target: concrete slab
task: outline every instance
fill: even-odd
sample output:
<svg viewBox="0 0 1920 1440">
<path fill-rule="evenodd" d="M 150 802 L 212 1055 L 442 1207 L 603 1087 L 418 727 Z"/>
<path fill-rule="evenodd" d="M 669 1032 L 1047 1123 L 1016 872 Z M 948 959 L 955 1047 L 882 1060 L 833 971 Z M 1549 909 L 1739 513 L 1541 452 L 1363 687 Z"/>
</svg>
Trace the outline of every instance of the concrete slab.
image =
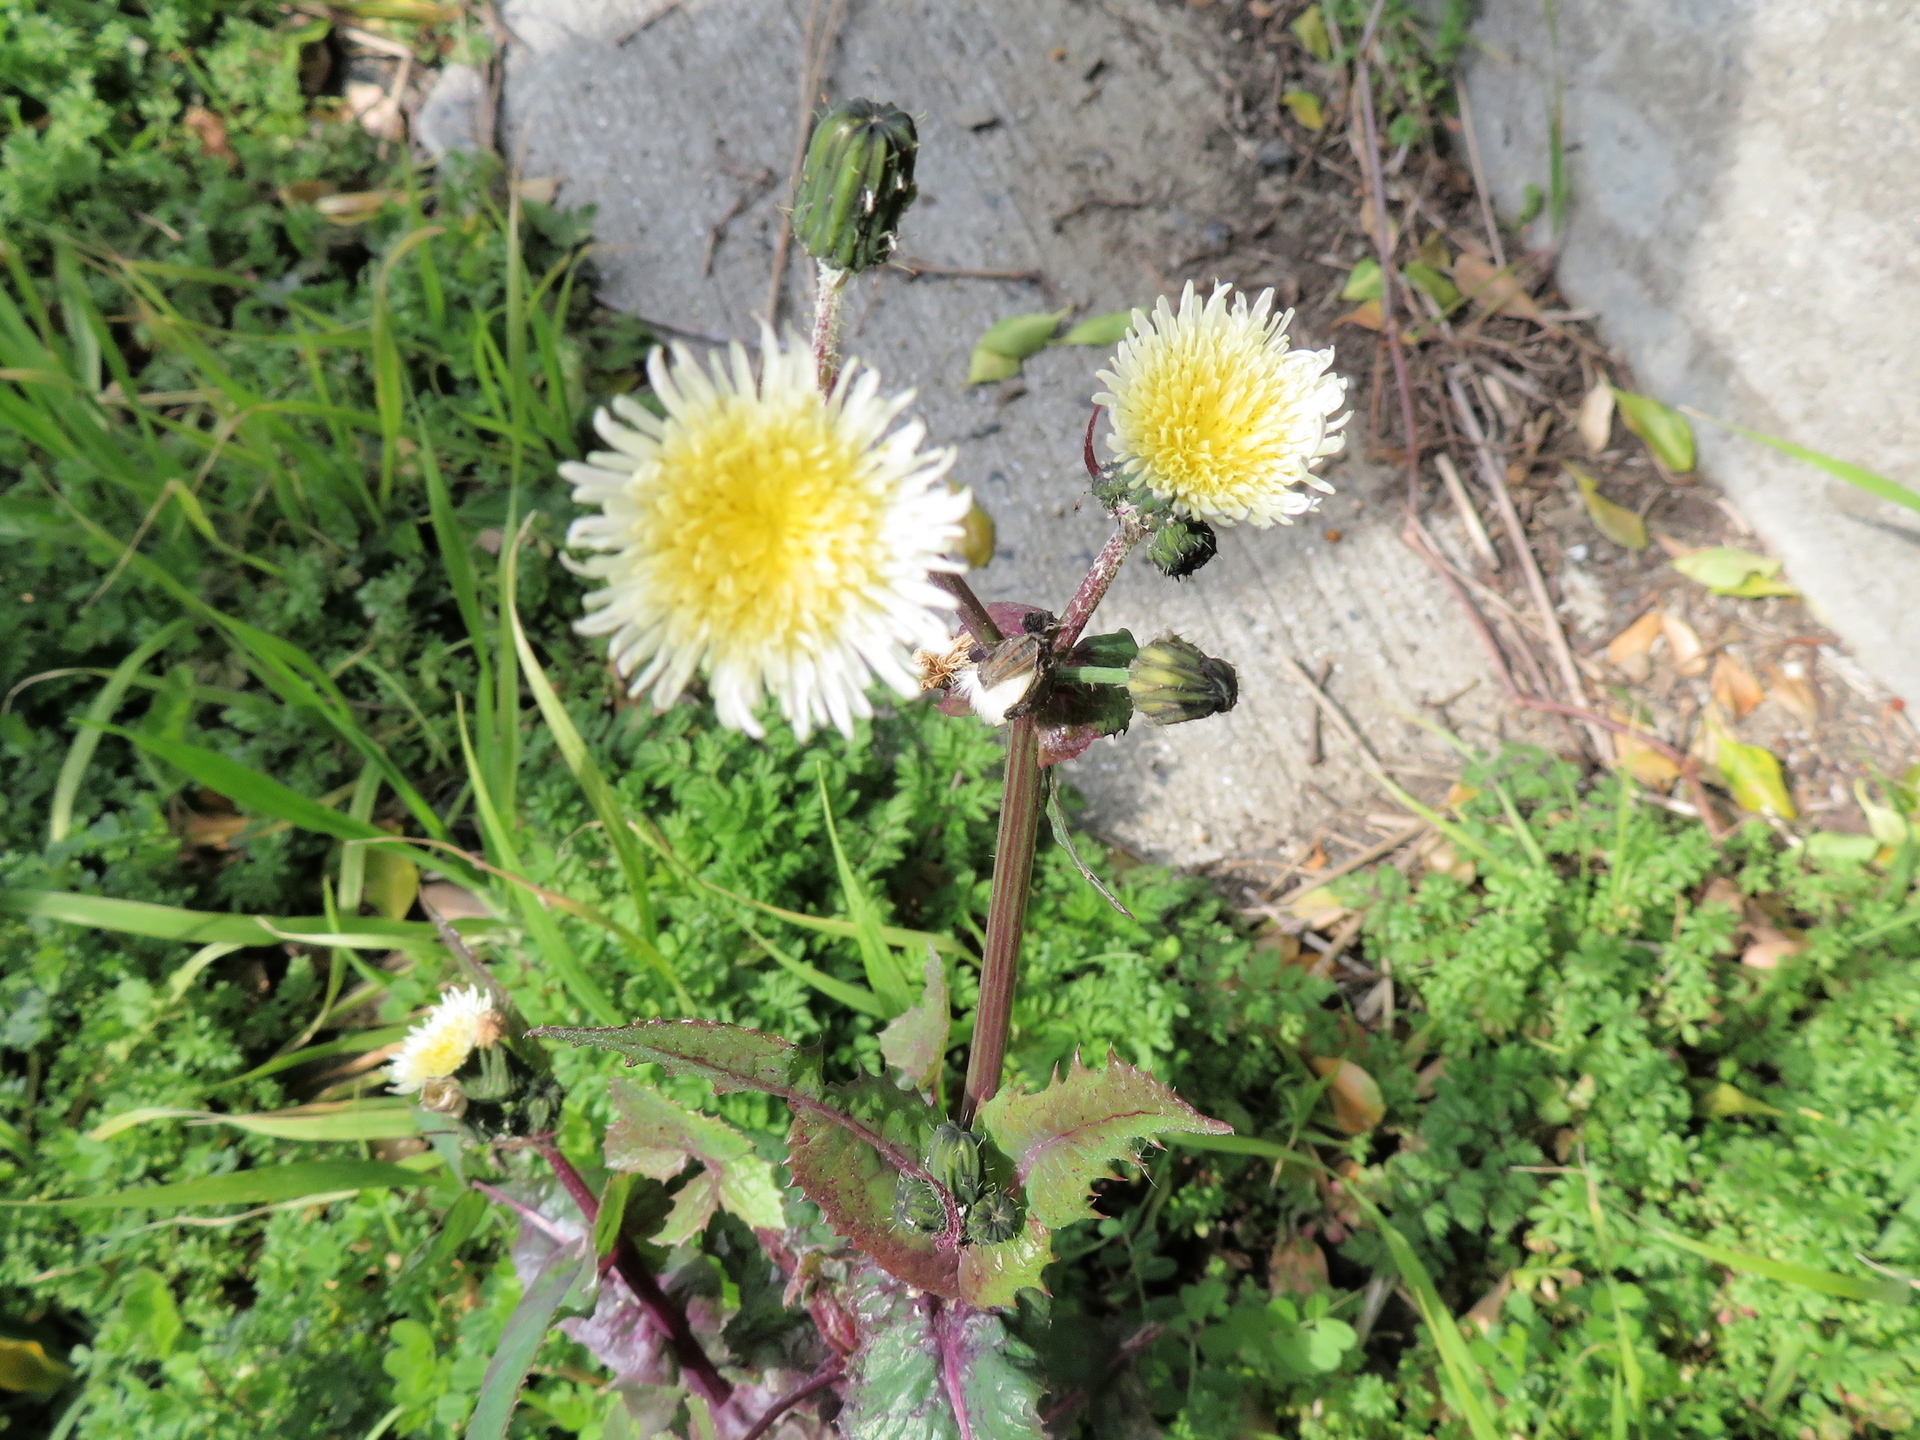
<svg viewBox="0 0 1920 1440">
<path fill-rule="evenodd" d="M 852 6 L 831 69 L 830 93 L 892 99 L 919 119 L 921 199 L 903 226 L 902 253 L 957 268 L 1045 272 L 1047 287 L 970 279 L 861 278 L 850 302 L 849 351 L 875 364 L 890 383 L 916 385 L 934 441 L 959 445 L 958 478 L 974 488 L 999 521 L 1000 553 L 976 582 L 984 596 L 1061 606 L 1105 536 L 1107 522 L 1086 496 L 1080 444 L 1104 352 L 1059 347 L 1029 361 L 1023 394 L 963 386 L 971 342 L 999 317 L 1079 302 L 1095 314 L 1145 302 L 1186 278 L 1211 279 L 1203 257 L 1272 184 L 1278 157 L 1240 153 L 1222 123 L 1228 92 L 1209 66 L 1206 37 L 1151 0 L 900 0 Z M 1317 524 L 1227 535 L 1218 561 L 1182 587 L 1130 567 L 1099 622 L 1149 637 L 1171 627 L 1240 667 L 1242 704 L 1226 719 L 1105 741 L 1073 768 L 1098 830 L 1141 854 L 1191 864 L 1270 851 L 1340 808 L 1368 805 L 1372 789 L 1329 737 L 1326 766 L 1308 766 L 1309 699 L 1286 680 L 1281 657 L 1334 660 L 1331 689 L 1388 759 L 1438 777 L 1446 762 L 1402 716 L 1473 685 L 1482 672 L 1479 650 L 1445 594 L 1397 539 L 1390 476 L 1351 460 L 1329 472 L 1341 493 Z M 659 0 L 508 0 L 503 16 L 519 42 L 509 50 L 503 147 L 529 174 L 563 177 L 562 201 L 597 204 L 603 299 L 694 335 L 752 337 L 766 304 L 779 196 L 795 133 L 804 0 L 692 0 L 637 30 Z M 1486 683 L 1448 713 L 1471 734 L 1499 721 Z M 1297 236 L 1294 256 L 1273 253 L 1265 283 L 1293 282 L 1314 237 Z M 793 266 L 786 314 L 805 316 L 802 266 Z"/>
<path fill-rule="evenodd" d="M 1506 214 L 1519 210 L 1527 185 L 1548 186 L 1548 118 L 1558 98 L 1571 197 L 1557 277 L 1571 301 L 1599 312 L 1601 328 L 1652 393 L 1862 465 L 1920 489 L 1920 433 L 1911 420 L 1920 346 L 1920 115 L 1913 93 L 1920 66 L 1920 11 L 1896 0 L 1704 0 L 1681 8 L 1660 0 L 1482 0 L 1464 78 L 1492 190 Z M 1911 704 L 1920 704 L 1920 518 L 1746 440 L 1699 426 L 1703 467 L 1787 564 L 1787 573 L 1875 676 Z"/>
</svg>

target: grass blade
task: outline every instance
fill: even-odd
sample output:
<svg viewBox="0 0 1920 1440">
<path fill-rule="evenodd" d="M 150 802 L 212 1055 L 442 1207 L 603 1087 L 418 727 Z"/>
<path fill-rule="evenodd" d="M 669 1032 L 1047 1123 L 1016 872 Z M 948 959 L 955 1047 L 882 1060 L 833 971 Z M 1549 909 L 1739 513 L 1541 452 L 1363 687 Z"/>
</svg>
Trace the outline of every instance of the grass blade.
<svg viewBox="0 0 1920 1440">
<path fill-rule="evenodd" d="M 489 1363 L 465 1435 L 465 1440 L 501 1440 L 505 1435 L 522 1385 L 557 1310 L 574 1285 L 587 1255 L 591 1237 L 573 1241 L 552 1253 L 507 1319 L 497 1348 Z"/>
<path fill-rule="evenodd" d="M 748 922 L 743 922 L 749 936 L 778 964 L 809 985 L 854 1010 L 882 1020 L 892 1019 L 892 1015 L 882 1000 L 869 989 L 838 979 L 801 960 L 786 954 L 767 940 Z"/>
<path fill-rule="evenodd" d="M 1753 1255 L 1704 1242 L 1662 1227 L 1649 1227 L 1650 1232 L 1665 1242 L 1726 1267 L 1841 1298 L 1869 1301 L 1898 1306 L 1913 1302 L 1914 1285 L 1894 1279 L 1872 1279 L 1850 1276 L 1790 1262 Z"/>
<path fill-rule="evenodd" d="M 238 947 L 281 945 L 287 938 L 327 932 L 326 917 L 293 918 L 197 911 L 172 906 L 71 892 L 0 889 L 0 914 L 29 919 L 49 919 L 115 932 L 205 945 L 228 944 Z M 380 917 L 339 917 L 339 931 L 327 934 L 324 943 L 360 949 L 438 950 L 440 941 L 432 926 L 424 922 L 390 921 Z M 458 925 L 467 934 L 494 922 L 463 920 Z"/>
<path fill-rule="evenodd" d="M 433 1176 L 395 1164 L 359 1159 L 319 1160 L 256 1168 L 194 1180 L 98 1195 L 46 1200 L 0 1201 L 1 1206 L 61 1207 L 71 1209 L 176 1209 L 208 1205 L 272 1205 L 309 1196 L 358 1190 L 415 1187 L 433 1183 Z"/>
<path fill-rule="evenodd" d="M 1815 467 L 1878 498 L 1920 513 L 1920 492 L 1859 466 L 1777 437 L 1753 430 L 1688 407 L 1682 407 L 1690 414 L 1773 448 L 1778 451 Z"/>
<path fill-rule="evenodd" d="M 877 910 L 848 861 L 837 832 L 822 761 L 816 772 L 820 802 L 828 835 L 870 988 L 888 1008 L 887 1019 L 904 1012 L 914 1001 L 911 982 L 895 952 L 886 944 Z"/>
<path fill-rule="evenodd" d="M 183 616 L 168 624 L 138 647 L 119 664 L 89 707 L 59 772 L 50 808 L 49 841 L 58 845 L 71 834 L 73 807 L 81 782 L 100 741 L 104 726 L 110 721 L 136 676 L 149 660 L 190 627 L 190 622 Z"/>
</svg>

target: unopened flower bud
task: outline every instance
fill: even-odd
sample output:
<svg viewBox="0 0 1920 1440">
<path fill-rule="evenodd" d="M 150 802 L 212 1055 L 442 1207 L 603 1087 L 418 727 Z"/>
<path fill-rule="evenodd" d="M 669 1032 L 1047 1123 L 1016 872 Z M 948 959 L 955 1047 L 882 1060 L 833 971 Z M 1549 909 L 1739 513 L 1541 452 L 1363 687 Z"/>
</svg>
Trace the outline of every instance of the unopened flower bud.
<svg viewBox="0 0 1920 1440">
<path fill-rule="evenodd" d="M 1136 713 L 1155 725 L 1167 725 L 1200 719 L 1232 709 L 1237 701 L 1237 676 L 1231 664 L 1206 655 L 1186 640 L 1170 634 L 1142 648 L 1131 668 L 1128 688 Z"/>
<path fill-rule="evenodd" d="M 456 1119 L 463 1117 L 468 1109 L 467 1097 L 459 1083 L 451 1078 L 438 1077 L 423 1081 L 418 1092 L 418 1104 L 423 1109 Z"/>
<path fill-rule="evenodd" d="M 898 1227 L 936 1235 L 945 1229 L 946 1219 L 945 1208 L 934 1186 L 925 1180 L 903 1174 L 897 1180 L 892 1215 Z"/>
<path fill-rule="evenodd" d="M 1217 537 L 1212 527 L 1202 520 L 1173 517 L 1168 519 L 1156 529 L 1147 548 L 1147 558 L 1163 575 L 1176 580 L 1188 578 L 1210 561 L 1217 552 Z"/>
<path fill-rule="evenodd" d="M 942 1122 L 934 1131 L 928 1146 L 925 1163 L 929 1173 L 952 1193 L 957 1203 L 963 1207 L 973 1204 L 979 1193 L 982 1174 L 980 1137 L 950 1122 Z"/>
<path fill-rule="evenodd" d="M 1014 1199 L 1002 1190 L 990 1189 L 980 1195 L 969 1211 L 966 1228 L 966 1240 L 975 1245 L 996 1245 L 1013 1238 L 1019 1227 L 1019 1208 Z"/>
<path fill-rule="evenodd" d="M 791 225 L 796 238 L 821 264 L 843 271 L 861 271 L 884 263 L 891 253 L 900 219 L 917 194 L 913 176 L 918 137 L 911 117 L 890 104 L 855 99 L 832 108 L 815 125 L 796 191 Z"/>
</svg>

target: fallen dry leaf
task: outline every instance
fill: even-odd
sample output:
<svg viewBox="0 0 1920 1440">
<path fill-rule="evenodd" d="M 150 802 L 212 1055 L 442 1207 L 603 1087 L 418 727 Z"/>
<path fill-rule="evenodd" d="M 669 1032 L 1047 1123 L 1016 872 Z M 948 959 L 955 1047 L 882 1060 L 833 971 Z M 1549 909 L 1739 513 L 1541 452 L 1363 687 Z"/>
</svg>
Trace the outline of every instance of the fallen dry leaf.
<svg viewBox="0 0 1920 1440">
<path fill-rule="evenodd" d="M 561 181 L 558 177 L 533 177 L 520 179 L 513 186 L 514 193 L 525 203 L 551 205 L 556 197 Z"/>
<path fill-rule="evenodd" d="M 1513 1276 L 1510 1270 L 1499 1282 L 1476 1302 L 1466 1313 L 1464 1318 L 1475 1325 L 1483 1335 L 1488 1334 L 1498 1319 L 1505 1302 L 1513 1287 Z"/>
<path fill-rule="evenodd" d="M 231 813 L 209 814 L 189 813 L 180 827 L 183 837 L 190 845 L 225 850 L 231 840 L 245 830 L 249 822 L 246 816 Z"/>
<path fill-rule="evenodd" d="M 230 146 L 226 127 L 222 118 L 200 105 L 188 108 L 181 121 L 196 137 L 204 154 L 220 161 L 230 169 L 239 159 Z"/>
<path fill-rule="evenodd" d="M 1568 462 L 1564 467 L 1574 479 L 1582 501 L 1596 529 L 1609 541 L 1635 552 L 1645 550 L 1649 543 L 1647 528 L 1641 515 L 1603 496 L 1592 477 Z"/>
<path fill-rule="evenodd" d="M 1723 653 L 1716 658 L 1710 683 L 1714 699 L 1737 719 L 1743 718 L 1761 703 L 1763 695 L 1760 685 L 1747 668 L 1734 656 Z"/>
<path fill-rule="evenodd" d="M 1679 559 L 1695 553 L 1700 547 L 1690 546 L 1669 535 L 1653 530 L 1652 537 L 1671 559 Z"/>
<path fill-rule="evenodd" d="M 1307 871 L 1315 871 L 1326 868 L 1328 862 L 1328 857 L 1321 843 L 1316 841 L 1313 847 L 1300 863 L 1300 868 Z"/>
<path fill-rule="evenodd" d="M 1416 1093 L 1419 1098 L 1431 1098 L 1440 1080 L 1444 1078 L 1446 1073 L 1446 1062 L 1444 1058 L 1433 1060 L 1416 1074 Z"/>
<path fill-rule="evenodd" d="M 1615 404 L 1612 386 L 1602 377 L 1585 396 L 1579 408 L 1577 419 L 1577 430 L 1589 453 L 1596 455 L 1607 448 L 1610 438 Z"/>
<path fill-rule="evenodd" d="M 1707 886 L 1700 898 L 1700 905 L 1718 904 L 1729 907 L 1738 912 L 1744 908 L 1745 897 L 1737 882 L 1726 876 L 1716 876 Z"/>
<path fill-rule="evenodd" d="M 1741 963 L 1747 967 L 1766 970 L 1777 968 L 1783 959 L 1803 952 L 1807 945 L 1803 939 L 1787 935 L 1770 927 L 1760 926 L 1752 929 L 1753 940 L 1742 954 Z"/>
<path fill-rule="evenodd" d="M 1305 921 L 1314 928 L 1329 929 L 1351 914 L 1348 908 L 1336 899 L 1329 887 L 1321 886 L 1306 892 L 1290 903 L 1288 909 L 1296 917 Z"/>
<path fill-rule="evenodd" d="M 378 139 L 397 140 L 405 135 L 405 121 L 398 102 L 381 85 L 370 82 L 352 82 L 345 87 L 344 96 L 345 118 L 356 121 L 371 135 Z"/>
<path fill-rule="evenodd" d="M 1669 757 L 1636 736 L 1617 734 L 1612 735 L 1616 761 L 1638 783 L 1662 792 L 1669 791 L 1680 775 L 1680 769 Z M 1625 722 L 1627 717 L 1616 714 L 1615 718 Z"/>
<path fill-rule="evenodd" d="M 1289 1233 L 1282 1235 L 1276 1243 L 1269 1261 L 1269 1289 L 1272 1294 L 1293 1293 L 1303 1295 L 1318 1294 L 1330 1288 L 1328 1266 L 1324 1250 L 1312 1239 L 1303 1235 Z"/>
<path fill-rule="evenodd" d="M 1609 643 L 1606 653 L 1609 663 L 1617 667 L 1624 667 L 1629 660 L 1646 654 L 1654 642 L 1663 632 L 1663 617 L 1658 611 L 1649 611 L 1624 629 Z"/>
<path fill-rule="evenodd" d="M 1818 695 L 1811 683 L 1802 675 L 1793 673 L 1797 666 L 1782 667 L 1769 666 L 1769 697 L 1784 708 L 1808 730 L 1815 728 L 1819 719 Z"/>
<path fill-rule="evenodd" d="M 1442 803 L 1446 808 L 1456 810 L 1478 796 L 1482 792 L 1477 788 L 1456 780 L 1451 785 Z"/>
<path fill-rule="evenodd" d="M 1379 331 L 1384 323 L 1383 312 L 1381 302 L 1377 300 L 1368 300 L 1334 322 L 1334 328 L 1344 325 L 1351 324 L 1372 331 Z"/>
<path fill-rule="evenodd" d="M 332 223 L 347 226 L 361 223 L 371 218 L 388 203 L 400 198 L 401 192 L 394 190 L 373 191 L 323 195 L 314 200 L 314 208 Z"/>
<path fill-rule="evenodd" d="M 1385 1116 L 1385 1106 L 1378 1085 L 1367 1071 L 1349 1060 L 1315 1056 L 1310 1062 L 1317 1073 L 1330 1081 L 1328 1092 L 1338 1127 L 1347 1134 L 1361 1134 L 1377 1126 Z"/>
<path fill-rule="evenodd" d="M 1444 841 L 1432 848 L 1425 857 L 1425 868 L 1428 873 L 1443 875 L 1456 880 L 1463 884 L 1470 884 L 1477 875 L 1476 865 L 1472 859 L 1459 853 L 1452 844 Z"/>
<path fill-rule="evenodd" d="M 1469 249 L 1457 256 L 1452 267 L 1453 279 L 1467 297 L 1489 312 L 1541 322 L 1541 313 L 1535 301 L 1511 270 L 1498 267 L 1487 252 Z"/>
<path fill-rule="evenodd" d="M 1667 642 L 1675 669 L 1683 676 L 1696 676 L 1707 672 L 1708 662 L 1704 645 L 1696 631 L 1684 620 L 1672 615 L 1661 615 L 1662 632 Z"/>
</svg>

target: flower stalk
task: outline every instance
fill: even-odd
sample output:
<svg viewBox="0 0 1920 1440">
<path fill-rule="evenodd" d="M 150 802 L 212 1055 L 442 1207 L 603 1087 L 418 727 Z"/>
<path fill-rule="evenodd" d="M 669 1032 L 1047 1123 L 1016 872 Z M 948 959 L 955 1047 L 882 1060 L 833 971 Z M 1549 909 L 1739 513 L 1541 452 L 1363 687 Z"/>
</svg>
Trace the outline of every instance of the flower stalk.
<svg viewBox="0 0 1920 1440">
<path fill-rule="evenodd" d="M 850 272 L 823 261 L 817 262 L 814 317 L 811 338 L 818 388 L 825 394 L 830 394 L 838 380 L 841 367 L 840 347 L 845 289 Z"/>
</svg>

